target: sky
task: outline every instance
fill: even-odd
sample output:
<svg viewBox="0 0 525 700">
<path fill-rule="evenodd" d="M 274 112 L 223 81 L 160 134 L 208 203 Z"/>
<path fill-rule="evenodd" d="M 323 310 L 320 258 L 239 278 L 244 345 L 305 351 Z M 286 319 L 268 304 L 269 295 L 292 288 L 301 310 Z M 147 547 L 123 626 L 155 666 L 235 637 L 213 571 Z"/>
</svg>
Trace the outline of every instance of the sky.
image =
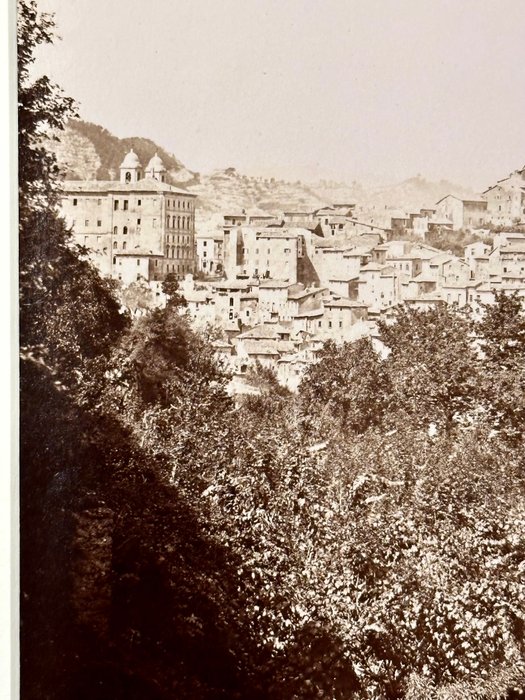
<svg viewBox="0 0 525 700">
<path fill-rule="evenodd" d="M 525 0 L 39 0 L 40 9 L 54 12 L 60 41 L 38 50 L 36 72 L 47 74 L 78 102 L 82 118 L 100 124 L 119 137 L 140 136 L 151 138 L 179 158 L 188 168 L 202 172 L 233 166 L 243 173 L 314 182 L 321 178 L 386 184 L 419 174 L 481 189 L 525 164 Z"/>
</svg>

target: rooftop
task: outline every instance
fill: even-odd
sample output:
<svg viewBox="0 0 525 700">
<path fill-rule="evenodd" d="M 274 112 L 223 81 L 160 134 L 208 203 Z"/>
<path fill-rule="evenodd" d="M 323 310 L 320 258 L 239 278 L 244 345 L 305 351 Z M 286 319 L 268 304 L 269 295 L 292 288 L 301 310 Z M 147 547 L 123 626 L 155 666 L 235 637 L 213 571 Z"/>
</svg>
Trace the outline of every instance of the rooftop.
<svg viewBox="0 0 525 700">
<path fill-rule="evenodd" d="M 133 183 L 123 183 L 119 181 L 113 181 L 91 180 L 86 181 L 66 180 L 63 183 L 62 188 L 65 194 L 84 193 L 88 194 L 115 193 L 131 193 L 135 192 L 144 193 L 154 193 L 179 194 L 196 198 L 196 195 L 182 188 L 158 181 L 152 178 L 145 178 Z"/>
</svg>

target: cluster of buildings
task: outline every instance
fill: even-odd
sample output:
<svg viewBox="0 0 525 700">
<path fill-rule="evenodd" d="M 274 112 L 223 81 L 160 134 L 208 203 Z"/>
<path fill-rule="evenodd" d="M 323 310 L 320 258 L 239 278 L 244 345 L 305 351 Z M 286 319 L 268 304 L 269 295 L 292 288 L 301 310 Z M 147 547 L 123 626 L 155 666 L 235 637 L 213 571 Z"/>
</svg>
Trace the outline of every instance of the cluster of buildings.
<svg viewBox="0 0 525 700">
<path fill-rule="evenodd" d="M 470 307 L 473 314 L 481 315 L 484 304 L 493 302 L 495 290 L 518 292 L 525 300 L 525 233 L 507 232 L 466 246 L 461 257 L 435 248 L 425 242 L 392 237 L 392 232 L 379 231 L 354 233 L 352 217 L 348 217 L 336 234 L 331 233 L 332 216 L 326 208 L 320 228 L 316 212 L 300 227 L 295 220 L 255 225 L 246 214 L 247 225 L 228 216 L 221 239 L 214 235 L 215 265 L 221 264 L 224 276 L 200 284 L 189 278 L 182 284 L 190 315 L 197 324 L 217 326 L 223 329 L 224 339 L 217 343 L 217 351 L 239 377 L 257 363 L 274 369 L 280 381 L 291 388 L 296 388 L 306 368 L 313 363 L 326 340 L 351 341 L 366 336 L 375 339 L 378 320 L 393 321 L 397 305 L 406 305 L 420 311 L 450 304 Z"/>
<path fill-rule="evenodd" d="M 376 335 L 377 321 L 394 319 L 396 307 L 402 303 L 420 310 L 446 304 L 469 305 L 474 313 L 481 313 L 482 304 L 492 302 L 495 290 L 516 291 L 525 298 L 525 233 L 505 232 L 466 246 L 462 257 L 436 249 L 424 241 L 432 227 L 481 230 L 489 221 L 503 227 L 525 222 L 525 167 L 488 189 L 480 198 L 465 201 L 450 195 L 439 201 L 433 209 L 393 216 L 389 229 L 357 219 L 355 203 L 341 203 L 311 211 L 288 211 L 276 216 L 260 211 L 225 214 L 223 230 L 195 233 L 195 194 L 167 183 L 166 169 L 156 153 L 143 171 L 137 155 L 131 150 L 121 164 L 119 181 L 65 181 L 62 210 L 78 244 L 82 245 L 102 273 L 129 285 L 141 279 L 154 290 L 157 304 L 163 304 L 162 281 L 171 272 L 179 278 L 189 313 L 197 325 L 220 327 L 223 338 L 215 343 L 217 354 L 231 367 L 242 391 L 242 380 L 256 364 L 274 369 L 280 381 L 294 390 L 308 366 L 314 362 L 327 339 L 348 341 Z"/>
<path fill-rule="evenodd" d="M 410 233 L 424 238 L 427 233 L 437 228 L 445 228 L 453 231 L 481 229 L 488 226 L 499 227 L 508 227 L 525 224 L 525 166 L 490 187 L 478 196 L 466 200 L 451 193 L 440 199 L 433 208 L 425 209 L 412 213 L 398 212 L 391 219 L 391 229 L 396 233 Z"/>
</svg>

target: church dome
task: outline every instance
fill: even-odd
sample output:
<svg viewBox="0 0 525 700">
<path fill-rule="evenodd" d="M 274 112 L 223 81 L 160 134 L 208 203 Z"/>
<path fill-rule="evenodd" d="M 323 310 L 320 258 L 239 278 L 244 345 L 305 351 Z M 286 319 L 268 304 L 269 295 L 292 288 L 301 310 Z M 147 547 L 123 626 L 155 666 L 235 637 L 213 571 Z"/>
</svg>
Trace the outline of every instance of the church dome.
<svg viewBox="0 0 525 700">
<path fill-rule="evenodd" d="M 141 166 L 139 159 L 136 153 L 131 149 L 125 156 L 120 168 L 130 168 L 128 169 L 140 168 Z"/>
<path fill-rule="evenodd" d="M 158 172 L 165 172 L 166 169 L 161 158 L 160 158 L 156 152 L 155 154 L 150 160 L 146 169 L 147 171 Z"/>
</svg>

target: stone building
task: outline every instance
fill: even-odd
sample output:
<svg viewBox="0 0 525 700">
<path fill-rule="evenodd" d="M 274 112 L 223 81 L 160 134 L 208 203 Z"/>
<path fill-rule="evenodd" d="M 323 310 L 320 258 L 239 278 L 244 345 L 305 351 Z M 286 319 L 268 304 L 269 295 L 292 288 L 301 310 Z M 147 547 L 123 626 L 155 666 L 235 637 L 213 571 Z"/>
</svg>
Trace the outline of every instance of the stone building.
<svg viewBox="0 0 525 700">
<path fill-rule="evenodd" d="M 437 202 L 436 207 L 436 217 L 445 219 L 451 223 L 453 230 L 481 228 L 487 221 L 487 203 L 486 199 L 479 198 L 467 199 L 462 199 L 453 195 L 447 195 Z"/>
<path fill-rule="evenodd" d="M 490 222 L 495 225 L 508 226 L 512 226 L 513 224 L 525 222 L 525 167 L 520 170 L 515 171 L 509 177 L 499 181 L 483 193 L 487 201 L 487 211 Z"/>
<path fill-rule="evenodd" d="M 147 280 L 161 280 L 169 273 L 174 273 L 181 278 L 195 270 L 195 227 L 194 223 L 196 195 L 166 182 L 167 170 L 157 154 L 152 157 L 144 171 L 136 154 L 131 150 L 125 157 L 120 167 L 120 181 L 64 181 L 61 209 L 67 224 L 71 226 L 75 242 L 87 248 L 89 256 L 102 274 L 125 281 L 123 271 L 123 256 L 133 255 L 137 257 L 145 256 L 148 261 L 138 265 L 151 276 Z"/>
</svg>

